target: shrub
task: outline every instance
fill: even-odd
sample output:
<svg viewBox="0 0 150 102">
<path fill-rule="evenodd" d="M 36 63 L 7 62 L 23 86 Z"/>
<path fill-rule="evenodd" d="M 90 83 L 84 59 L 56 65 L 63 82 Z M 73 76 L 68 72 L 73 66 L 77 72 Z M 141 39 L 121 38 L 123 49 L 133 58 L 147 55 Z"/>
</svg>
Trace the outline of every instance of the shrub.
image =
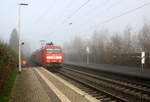
<svg viewBox="0 0 150 102">
<path fill-rule="evenodd" d="M 7 44 L 1 41 L 0 42 L 0 91 L 2 89 L 5 82 L 9 77 L 11 73 L 14 69 L 15 68 L 17 67 L 17 56 L 16 55 Z"/>
</svg>

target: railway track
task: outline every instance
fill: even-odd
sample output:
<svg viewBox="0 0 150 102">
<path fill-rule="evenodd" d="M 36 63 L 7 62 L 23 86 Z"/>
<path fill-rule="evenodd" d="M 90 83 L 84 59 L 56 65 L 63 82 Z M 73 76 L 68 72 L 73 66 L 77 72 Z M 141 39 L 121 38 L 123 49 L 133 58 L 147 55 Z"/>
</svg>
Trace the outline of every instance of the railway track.
<svg viewBox="0 0 150 102">
<path fill-rule="evenodd" d="M 103 102 L 150 102 L 150 87 L 145 86 L 138 84 L 130 82 L 122 81 L 111 78 L 109 78 L 101 76 L 95 75 L 85 72 L 73 69 L 74 68 L 70 68 L 71 66 L 67 67 L 64 67 L 60 70 L 58 74 L 65 79 L 70 81 L 74 84 L 83 90 L 95 97 Z"/>
</svg>

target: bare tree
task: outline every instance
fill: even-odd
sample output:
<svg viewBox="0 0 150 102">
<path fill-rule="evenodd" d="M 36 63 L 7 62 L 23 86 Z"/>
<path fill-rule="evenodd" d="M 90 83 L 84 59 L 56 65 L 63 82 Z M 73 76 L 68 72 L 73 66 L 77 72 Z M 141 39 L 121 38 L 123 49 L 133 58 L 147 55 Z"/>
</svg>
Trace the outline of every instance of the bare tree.
<svg viewBox="0 0 150 102">
<path fill-rule="evenodd" d="M 81 62 L 85 62 L 87 53 L 86 52 L 86 47 L 87 45 L 90 49 L 90 55 L 89 53 L 90 63 L 96 63 L 101 64 L 99 63 L 122 65 L 131 65 L 138 66 L 139 62 L 140 64 L 140 60 L 139 56 L 141 51 L 143 50 L 149 53 L 150 53 L 150 24 L 145 23 L 141 30 L 138 32 L 133 32 L 132 27 L 128 25 L 125 29 L 123 33 L 123 34 L 117 32 L 113 34 L 113 32 L 110 37 L 110 32 L 109 34 L 108 30 L 104 29 L 97 31 L 96 31 L 92 34 L 91 38 L 85 41 L 79 36 L 77 36 L 71 41 L 67 44 L 67 43 L 64 45 L 65 55 L 66 56 L 68 61 Z M 147 60 L 147 65 L 149 65 L 149 60 Z"/>
<path fill-rule="evenodd" d="M 112 48 L 114 54 L 121 54 L 123 52 L 122 49 L 123 46 L 121 45 L 123 45 L 122 40 L 122 38 L 120 34 L 118 33 L 114 34 L 111 38 Z"/>
<path fill-rule="evenodd" d="M 10 37 L 9 44 L 13 51 L 17 54 L 18 54 L 18 50 L 19 42 L 19 38 L 17 32 L 16 28 L 15 30 L 14 28 L 13 30 Z"/>
<path fill-rule="evenodd" d="M 123 44 L 122 42 L 123 46 L 123 53 L 128 53 L 126 54 L 133 53 L 132 40 L 131 42 L 132 37 L 131 39 L 132 35 L 130 34 L 132 34 L 132 30 L 131 26 L 128 25 L 124 31 L 123 36 L 123 42 L 122 40 Z"/>
<path fill-rule="evenodd" d="M 64 57 L 71 61 L 78 62 L 84 62 L 84 59 L 85 55 L 84 57 L 85 52 L 84 45 L 83 41 L 80 36 L 75 36 L 75 37 L 71 42 L 70 40 L 70 44 L 65 44 L 64 46 L 65 56 L 67 57 Z"/>
<path fill-rule="evenodd" d="M 147 52 L 150 52 L 150 24 L 147 24 L 145 23 L 141 30 L 140 30 L 138 38 L 139 38 L 139 43 L 141 47 L 141 49 Z"/>
<path fill-rule="evenodd" d="M 106 54 L 105 51 L 105 46 L 107 42 L 107 38 L 109 35 L 108 30 L 101 30 L 96 32 L 95 30 L 95 33 L 93 35 L 91 41 L 92 39 L 91 43 L 92 55 L 93 55 L 92 59 L 94 63 L 103 63 L 105 59 Z"/>
<path fill-rule="evenodd" d="M 132 53 L 136 53 L 141 51 L 141 46 L 139 44 L 138 32 L 132 32 L 131 39 Z"/>
</svg>

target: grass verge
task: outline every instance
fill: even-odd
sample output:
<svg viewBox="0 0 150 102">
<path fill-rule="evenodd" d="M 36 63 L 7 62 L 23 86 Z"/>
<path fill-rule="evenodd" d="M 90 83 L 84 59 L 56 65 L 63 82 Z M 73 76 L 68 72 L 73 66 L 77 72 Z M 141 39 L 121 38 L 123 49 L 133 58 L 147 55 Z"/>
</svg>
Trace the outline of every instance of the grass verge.
<svg viewBox="0 0 150 102">
<path fill-rule="evenodd" d="M 12 72 L 8 80 L 5 82 L 4 87 L 1 91 L 0 89 L 0 102 L 8 102 L 10 97 L 12 88 L 16 78 L 18 70 L 17 69 L 16 67 Z"/>
</svg>

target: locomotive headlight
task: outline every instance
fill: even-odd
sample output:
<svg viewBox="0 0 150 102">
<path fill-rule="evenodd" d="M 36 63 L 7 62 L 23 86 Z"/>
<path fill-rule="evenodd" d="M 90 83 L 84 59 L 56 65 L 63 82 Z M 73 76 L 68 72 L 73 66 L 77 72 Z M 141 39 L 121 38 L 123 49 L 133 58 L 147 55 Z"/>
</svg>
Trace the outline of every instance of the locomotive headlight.
<svg viewBox="0 0 150 102">
<path fill-rule="evenodd" d="M 62 56 L 48 56 L 45 58 L 50 59 L 62 59 Z"/>
<path fill-rule="evenodd" d="M 53 56 L 46 56 L 47 59 L 53 59 Z"/>
<path fill-rule="evenodd" d="M 58 59 L 62 59 L 62 56 L 57 56 L 54 58 Z"/>
</svg>

